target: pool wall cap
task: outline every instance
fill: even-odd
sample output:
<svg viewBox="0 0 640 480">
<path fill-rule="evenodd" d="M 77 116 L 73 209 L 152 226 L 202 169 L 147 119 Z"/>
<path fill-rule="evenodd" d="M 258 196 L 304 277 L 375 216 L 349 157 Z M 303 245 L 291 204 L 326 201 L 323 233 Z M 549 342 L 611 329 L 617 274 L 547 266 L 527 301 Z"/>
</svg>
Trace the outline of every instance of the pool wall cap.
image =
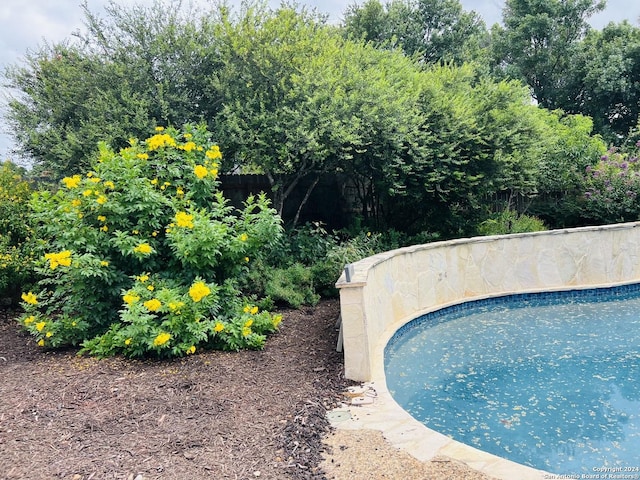
<svg viewBox="0 0 640 480">
<path fill-rule="evenodd" d="M 360 287 L 367 284 L 367 270 L 395 256 L 408 253 L 414 253 L 423 250 L 435 249 L 447 245 L 453 246 L 473 243 L 477 244 L 492 242 L 496 240 L 511 240 L 526 237 L 561 235 L 583 232 L 588 232 L 608 230 L 626 230 L 640 227 L 640 222 L 629 222 L 625 223 L 560 229 L 499 235 L 460 238 L 404 247 L 380 253 L 367 257 L 349 265 L 353 267 L 353 272 L 350 273 L 350 281 L 347 281 L 345 272 L 343 272 L 335 284 L 336 288 Z"/>
</svg>

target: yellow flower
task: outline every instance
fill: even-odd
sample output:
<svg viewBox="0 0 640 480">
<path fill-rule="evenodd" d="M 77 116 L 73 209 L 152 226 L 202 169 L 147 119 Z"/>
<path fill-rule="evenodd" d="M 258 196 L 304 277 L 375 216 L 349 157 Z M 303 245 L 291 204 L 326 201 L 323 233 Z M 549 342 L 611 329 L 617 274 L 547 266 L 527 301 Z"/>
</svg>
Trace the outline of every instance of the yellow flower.
<svg viewBox="0 0 640 480">
<path fill-rule="evenodd" d="M 242 233 L 244 234 L 241 234 L 239 238 L 242 242 L 246 242 L 248 239 L 248 235 L 246 233 Z"/>
<path fill-rule="evenodd" d="M 207 176 L 208 172 L 207 168 L 202 165 L 196 165 L 194 168 L 194 174 L 200 179 L 201 179 Z"/>
<path fill-rule="evenodd" d="M 160 301 L 158 299 L 154 298 L 143 303 L 143 304 L 149 311 L 154 312 L 160 309 L 162 305 Z"/>
<path fill-rule="evenodd" d="M 155 346 L 161 346 L 165 344 L 170 340 L 171 336 L 169 333 L 163 332 L 162 332 L 154 339 L 153 344 Z"/>
<path fill-rule="evenodd" d="M 152 291 L 156 288 L 152 285 L 148 285 L 146 288 L 148 289 L 146 290 Z"/>
<path fill-rule="evenodd" d="M 189 140 L 193 138 L 193 135 L 190 133 L 185 133 L 184 136 L 185 139 Z"/>
<path fill-rule="evenodd" d="M 107 261 L 103 260 L 102 262 L 101 260 L 101 266 L 105 267 L 109 266 L 109 261 Z"/>
<path fill-rule="evenodd" d="M 79 207 L 82 203 L 80 199 L 73 199 L 71 202 L 72 206 L 77 207 Z"/>
<path fill-rule="evenodd" d="M 81 179 L 80 175 L 75 175 L 72 177 L 66 177 L 62 180 L 66 187 L 69 189 L 77 188 L 81 180 Z"/>
<path fill-rule="evenodd" d="M 244 261 L 248 263 L 250 261 L 249 257 L 244 257 Z"/>
<path fill-rule="evenodd" d="M 46 326 L 46 322 L 43 321 L 41 322 L 36 323 L 35 327 L 37 331 L 41 332 L 44 328 Z"/>
<path fill-rule="evenodd" d="M 40 339 L 37 343 L 38 345 L 42 347 L 43 345 L 44 347 L 45 343 L 44 339 Z"/>
<path fill-rule="evenodd" d="M 124 302 L 130 305 L 140 300 L 140 297 L 134 293 L 130 292 L 126 294 L 123 297 Z"/>
<path fill-rule="evenodd" d="M 170 135 L 166 134 L 157 134 L 146 140 L 148 150 L 151 151 L 156 150 L 162 147 L 169 146 L 176 147 L 176 142 Z"/>
<path fill-rule="evenodd" d="M 148 160 L 149 157 L 147 153 L 139 153 L 138 155 L 137 153 L 137 158 L 144 160 Z"/>
<path fill-rule="evenodd" d="M 164 131 L 165 128 L 162 126 L 156 126 L 155 129 L 156 132 L 160 132 Z"/>
<path fill-rule="evenodd" d="M 253 319 L 250 319 L 246 321 L 243 326 L 244 328 L 248 328 L 252 326 L 253 322 Z"/>
<path fill-rule="evenodd" d="M 191 286 L 189 290 L 189 295 L 195 303 L 203 300 L 201 299 L 210 294 L 211 292 L 210 288 L 202 281 L 198 281 Z"/>
<path fill-rule="evenodd" d="M 195 149 L 196 149 L 196 144 L 192 141 L 188 141 L 183 145 L 179 147 L 181 149 L 187 152 L 189 152 Z"/>
<path fill-rule="evenodd" d="M 86 197 L 87 197 L 93 194 L 93 190 L 89 189 L 87 189 L 83 191 L 82 195 Z"/>
<path fill-rule="evenodd" d="M 217 322 L 215 325 L 214 330 L 215 332 L 219 332 L 223 331 L 225 327 L 224 326 L 221 322 Z"/>
<path fill-rule="evenodd" d="M 35 316 L 32 315 L 28 317 L 24 320 L 24 325 L 29 325 L 35 321 Z"/>
<path fill-rule="evenodd" d="M 282 315 L 278 314 L 279 315 L 275 315 L 272 319 L 272 324 L 274 328 L 277 328 L 281 322 L 282 320 Z"/>
<path fill-rule="evenodd" d="M 177 302 L 170 302 L 168 305 L 168 306 L 171 311 L 175 311 L 184 306 L 184 302 L 179 301 Z"/>
<path fill-rule="evenodd" d="M 97 219 L 102 222 L 105 222 L 106 220 L 106 216 L 102 215 L 98 215 L 100 216 L 97 216 Z"/>
<path fill-rule="evenodd" d="M 218 176 L 218 169 L 217 169 L 213 168 L 215 169 L 210 170 L 211 175 L 215 178 L 216 177 Z"/>
<path fill-rule="evenodd" d="M 146 282 L 149 278 L 149 276 L 145 274 L 142 275 L 137 277 L 137 281 L 138 280 L 142 283 Z"/>
<path fill-rule="evenodd" d="M 220 151 L 219 146 L 215 145 L 214 145 L 205 153 L 206 157 L 212 160 L 218 159 L 222 157 L 222 155 Z"/>
<path fill-rule="evenodd" d="M 52 337 L 53 335 L 54 334 L 50 331 L 48 331 L 45 336 L 48 338 Z"/>
<path fill-rule="evenodd" d="M 22 293 L 21 297 L 23 301 L 29 304 L 35 305 L 39 302 L 37 302 L 37 297 L 34 293 L 30 292 L 26 293 Z"/>
<path fill-rule="evenodd" d="M 250 327 L 243 327 L 242 332 L 243 337 L 247 337 L 247 336 L 251 335 L 252 332 Z"/>
<path fill-rule="evenodd" d="M 77 326 L 77 322 L 75 321 L 74 320 L 71 324 L 73 328 L 74 327 Z"/>
<path fill-rule="evenodd" d="M 196 349 L 196 347 L 194 346 L 189 347 L 186 351 L 187 355 L 190 354 L 191 354 L 195 353 Z"/>
<path fill-rule="evenodd" d="M 59 265 L 67 267 L 71 265 L 71 253 L 68 249 L 59 253 L 49 253 L 45 254 L 45 259 L 49 260 L 51 270 L 55 270 Z"/>
<path fill-rule="evenodd" d="M 106 232 L 107 232 L 109 228 L 108 227 L 107 225 L 103 225 L 100 229 L 101 231 Z"/>
<path fill-rule="evenodd" d="M 179 196 L 185 195 L 184 194 L 184 190 L 180 187 L 179 186 L 176 190 L 176 194 Z"/>
<path fill-rule="evenodd" d="M 96 199 L 96 203 L 100 204 L 101 205 L 105 204 L 107 201 L 107 197 L 103 195 L 101 195 Z"/>
<path fill-rule="evenodd" d="M 132 338 L 127 338 L 124 342 L 124 344 L 128 346 L 129 345 L 131 344 L 132 340 Z"/>
<path fill-rule="evenodd" d="M 189 214 L 185 212 L 178 212 L 175 216 L 175 223 L 176 223 L 178 227 L 188 228 L 192 228 L 194 227 L 193 220 L 193 215 Z"/>
<path fill-rule="evenodd" d="M 97 177 L 92 177 L 94 178 L 90 178 L 89 181 L 93 183 L 100 183 L 101 179 Z"/>
<path fill-rule="evenodd" d="M 105 181 L 104 184 L 104 186 L 113 190 L 115 187 L 115 186 L 114 182 L 110 181 Z"/>
<path fill-rule="evenodd" d="M 134 248 L 134 252 L 136 253 L 140 253 L 144 255 L 145 255 L 149 254 L 153 252 L 153 248 L 147 243 L 142 243 L 140 244 Z"/>
<path fill-rule="evenodd" d="M 154 179 L 153 179 L 149 182 L 153 185 L 157 185 L 158 183 L 158 179 L 156 178 Z"/>
</svg>

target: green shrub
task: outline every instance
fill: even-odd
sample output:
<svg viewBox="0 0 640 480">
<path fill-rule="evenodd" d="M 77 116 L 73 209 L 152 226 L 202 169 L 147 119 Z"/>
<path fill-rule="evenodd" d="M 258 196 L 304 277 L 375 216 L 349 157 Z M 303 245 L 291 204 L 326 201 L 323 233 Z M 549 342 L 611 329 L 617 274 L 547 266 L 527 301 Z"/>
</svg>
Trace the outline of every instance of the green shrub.
<svg viewBox="0 0 640 480">
<path fill-rule="evenodd" d="M 640 141 L 635 147 L 626 152 L 618 151 L 614 148 L 610 150 L 594 165 L 586 167 L 584 179 L 584 189 L 583 216 L 588 223 L 601 223 L 605 224 L 640 220 L 640 203 L 637 198 L 640 193 Z"/>
<path fill-rule="evenodd" d="M 329 233 L 319 224 L 310 224 L 288 232 L 274 251 L 261 254 L 261 258 L 252 263 L 250 270 L 245 278 L 245 288 L 258 297 L 265 297 L 269 300 L 296 308 L 306 305 L 315 305 L 321 297 L 336 297 L 338 292 L 335 285 L 346 264 L 351 263 L 376 253 L 385 249 L 382 240 L 382 235 L 363 231 L 352 238 L 341 239 L 341 233 Z"/>
<path fill-rule="evenodd" d="M 278 303 L 285 303 L 295 308 L 299 308 L 304 305 L 316 305 L 321 298 L 315 291 L 313 280 L 313 274 L 309 268 L 299 263 L 294 264 L 284 268 L 279 268 L 273 269 L 269 275 L 269 280 L 266 282 L 264 292 L 269 298 Z"/>
<path fill-rule="evenodd" d="M 8 298 L 12 300 L 17 300 L 23 287 L 27 286 L 35 280 L 34 262 L 35 256 L 34 250 L 35 246 L 28 210 L 28 202 L 32 192 L 31 185 L 23 178 L 25 171 L 11 162 L 7 161 L 0 163 L 0 298 Z"/>
<path fill-rule="evenodd" d="M 324 297 L 330 297 L 337 296 L 338 292 L 335 285 L 343 270 L 346 265 L 375 254 L 386 249 L 380 244 L 381 235 L 368 232 L 362 232 L 354 237 L 335 244 L 329 249 L 325 257 L 315 262 L 311 267 L 313 275 L 316 291 Z"/>
<path fill-rule="evenodd" d="M 98 158 L 88 173 L 64 178 L 58 192 L 39 192 L 31 202 L 39 233 L 46 243 L 47 253 L 39 261 L 39 271 L 43 276 L 37 291 L 23 293 L 25 312 L 20 321 L 37 339 L 39 345 L 52 347 L 81 344 L 84 352 L 101 356 L 116 354 L 174 356 L 189 354 L 200 348 L 236 349 L 262 347 L 266 334 L 276 329 L 281 318 L 258 309 L 238 288 L 238 280 L 262 249 L 277 242 L 281 234 L 281 222 L 264 195 L 247 199 L 243 209 L 237 210 L 229 206 L 218 187 L 218 162 L 222 155 L 203 127 L 186 126 L 182 131 L 158 128 L 155 135 L 142 142 L 131 140 L 130 146 L 116 153 L 106 145 L 100 145 Z"/>
<path fill-rule="evenodd" d="M 524 214 L 519 214 L 515 211 L 510 209 L 506 209 L 481 223 L 478 227 L 478 233 L 481 235 L 500 235 L 514 233 L 520 233 L 542 231 L 547 229 L 543 221 L 536 217 Z"/>
</svg>

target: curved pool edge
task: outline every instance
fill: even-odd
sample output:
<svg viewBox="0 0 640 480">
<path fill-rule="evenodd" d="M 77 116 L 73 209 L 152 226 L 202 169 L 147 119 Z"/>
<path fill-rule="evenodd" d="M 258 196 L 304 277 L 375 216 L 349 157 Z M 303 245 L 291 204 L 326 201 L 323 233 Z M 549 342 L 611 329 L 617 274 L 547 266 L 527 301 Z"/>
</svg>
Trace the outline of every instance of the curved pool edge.
<svg viewBox="0 0 640 480">
<path fill-rule="evenodd" d="M 335 420 L 331 420 L 331 425 L 338 430 L 376 430 L 381 432 L 388 443 L 392 446 L 409 454 L 421 462 L 427 462 L 439 456 L 445 456 L 462 463 L 474 470 L 499 480 L 542 480 L 552 478 L 552 474 L 523 465 L 485 452 L 452 439 L 423 425 L 397 404 L 386 388 L 384 381 L 378 382 L 373 381 L 362 385 L 366 388 L 375 390 L 376 396 L 373 403 L 357 406 L 351 405 L 339 407 L 333 411 Z"/>
<path fill-rule="evenodd" d="M 421 461 L 428 461 L 439 455 L 450 457 L 494 478 L 503 479 L 539 480 L 553 478 L 554 474 L 522 465 L 458 442 L 423 425 L 397 404 L 388 391 L 384 370 L 384 349 L 396 332 L 407 323 L 423 315 L 452 305 L 499 296 L 571 290 L 606 288 L 640 282 L 640 222 L 632 223 L 504 236 L 463 239 L 404 248 L 370 257 L 355 264 L 348 283 L 344 274 L 339 281 L 345 360 L 345 376 L 374 389 L 377 394 L 372 404 L 342 407 L 349 412 L 331 423 L 338 429 L 371 429 L 380 431 L 389 443 Z"/>
</svg>

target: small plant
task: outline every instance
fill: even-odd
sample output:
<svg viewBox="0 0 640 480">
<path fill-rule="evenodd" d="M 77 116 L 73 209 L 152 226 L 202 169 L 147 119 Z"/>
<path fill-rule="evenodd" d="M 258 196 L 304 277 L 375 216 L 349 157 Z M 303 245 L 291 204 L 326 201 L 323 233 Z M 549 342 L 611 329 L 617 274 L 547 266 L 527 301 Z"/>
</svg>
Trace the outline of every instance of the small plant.
<svg viewBox="0 0 640 480">
<path fill-rule="evenodd" d="M 285 303 L 295 308 L 299 308 L 303 305 L 316 305 L 320 299 L 320 295 L 316 293 L 312 271 L 300 263 L 295 263 L 285 268 L 277 268 L 273 270 L 268 281 L 265 286 L 265 294 L 271 299 L 276 302 Z"/>
<path fill-rule="evenodd" d="M 335 285 L 343 270 L 346 265 L 375 254 L 385 249 L 381 244 L 381 235 L 372 233 L 368 232 L 362 232 L 352 238 L 343 241 L 332 246 L 327 252 L 326 257 L 314 263 L 311 268 L 313 275 L 316 289 L 322 296 L 327 297 L 337 296 L 338 292 Z"/>
<path fill-rule="evenodd" d="M 494 235 L 501 235 L 513 233 L 520 233 L 542 231 L 547 229 L 543 221 L 537 217 L 524 214 L 519 214 L 515 211 L 510 209 L 505 209 L 479 225 L 478 229 L 478 233 L 483 236 Z"/>
<path fill-rule="evenodd" d="M 321 297 L 335 297 L 338 292 L 335 285 L 346 264 L 354 262 L 383 250 L 381 235 L 363 231 L 351 238 L 341 239 L 341 233 L 329 233 L 319 224 L 309 224 L 289 232 L 273 252 L 268 252 L 252 263 L 249 273 L 245 278 L 245 286 L 257 296 L 267 296 L 271 301 L 297 308 L 306 305 L 315 305 Z"/>
<path fill-rule="evenodd" d="M 282 318 L 254 308 L 238 288 L 238 281 L 260 250 L 276 243 L 281 235 L 281 222 L 264 195 L 248 198 L 240 211 L 230 207 L 218 188 L 218 163 L 222 155 L 204 127 L 187 126 L 181 131 L 159 127 L 154 135 L 144 141 L 131 140 L 129 147 L 116 153 L 103 143 L 90 172 L 63 178 L 59 191 L 38 193 L 31 202 L 39 233 L 46 243 L 46 253 L 38 262 L 38 271 L 43 277 L 37 289 L 22 295 L 25 312 L 20 321 L 41 346 L 83 345 L 82 352 L 103 356 L 117 354 L 135 357 L 144 355 L 175 356 L 191 354 L 202 348 L 240 349 L 262 347 L 266 334 L 275 330 Z"/>
</svg>

